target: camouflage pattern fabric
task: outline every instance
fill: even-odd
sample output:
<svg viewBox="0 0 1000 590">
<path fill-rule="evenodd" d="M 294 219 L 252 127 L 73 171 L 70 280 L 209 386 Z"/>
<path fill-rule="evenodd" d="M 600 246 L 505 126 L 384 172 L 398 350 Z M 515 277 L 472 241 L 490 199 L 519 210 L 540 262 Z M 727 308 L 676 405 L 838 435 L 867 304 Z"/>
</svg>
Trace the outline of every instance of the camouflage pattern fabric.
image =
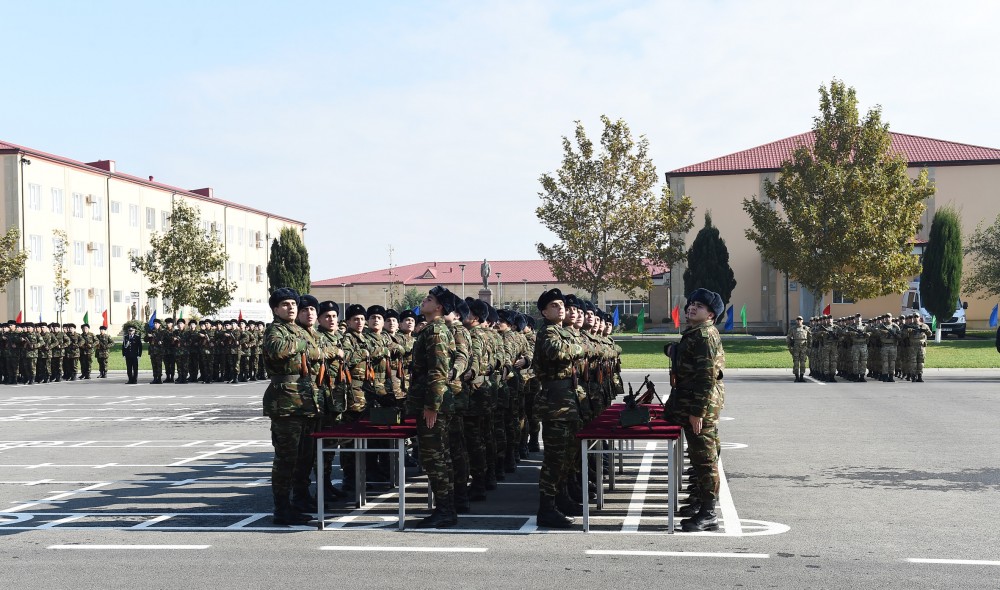
<svg viewBox="0 0 1000 590">
<path fill-rule="evenodd" d="M 786 337 L 786 342 L 793 361 L 793 373 L 797 376 L 803 376 L 807 367 L 806 362 L 807 352 L 811 346 L 812 337 L 809 328 L 803 325 L 801 326 L 793 325 Z"/>
<path fill-rule="evenodd" d="M 547 420 L 543 422 L 541 431 L 544 449 L 544 455 L 539 480 L 539 491 L 546 496 L 555 496 L 559 494 L 575 471 L 575 458 L 578 454 L 578 446 L 575 436 L 582 426 L 580 420 Z"/>
<path fill-rule="evenodd" d="M 270 427 L 274 456 L 272 465 L 271 484 L 276 507 L 288 504 L 292 488 L 301 482 L 303 472 L 308 482 L 308 474 L 312 467 L 312 462 L 307 462 L 300 452 L 300 447 L 304 444 L 314 448 L 314 442 L 309 435 L 314 431 L 316 419 L 304 416 L 283 416 L 272 418 Z"/>
<path fill-rule="evenodd" d="M 273 418 L 288 416 L 315 416 L 323 409 L 317 391 L 310 376 L 308 366 L 302 365 L 320 357 L 319 347 L 302 328 L 293 323 L 275 319 L 266 332 L 264 340 L 265 360 L 271 380 L 263 396 L 263 415 Z"/>
<path fill-rule="evenodd" d="M 555 496 L 564 486 L 575 469 L 574 460 L 577 453 L 575 435 L 582 426 L 576 369 L 576 363 L 583 358 L 584 350 L 573 333 L 563 326 L 547 322 L 537 333 L 533 359 L 535 373 L 542 387 L 534 399 L 534 414 L 543 421 L 541 427 L 544 451 L 539 483 L 540 492 L 548 496 Z"/>
<path fill-rule="evenodd" d="M 437 318 L 426 326 L 416 337 L 413 349 L 413 384 L 407 399 L 407 408 L 411 414 L 417 416 L 419 454 L 421 465 L 428 478 L 429 484 L 434 493 L 442 498 L 450 496 L 454 487 L 452 477 L 453 468 L 449 440 L 449 426 L 454 405 L 453 398 L 448 382 L 455 345 L 455 341 L 444 319 Z M 433 427 L 428 427 L 422 415 L 425 409 L 437 412 L 437 418 Z"/>
</svg>

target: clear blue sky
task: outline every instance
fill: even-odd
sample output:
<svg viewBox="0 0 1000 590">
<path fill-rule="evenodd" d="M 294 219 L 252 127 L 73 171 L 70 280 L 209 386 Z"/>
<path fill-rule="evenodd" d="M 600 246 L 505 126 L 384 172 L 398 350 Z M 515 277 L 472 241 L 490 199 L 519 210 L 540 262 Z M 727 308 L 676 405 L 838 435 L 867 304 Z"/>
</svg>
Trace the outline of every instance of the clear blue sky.
<svg viewBox="0 0 1000 590">
<path fill-rule="evenodd" d="M 212 186 L 219 197 L 306 221 L 314 280 L 387 266 L 390 243 L 399 265 L 423 260 L 537 258 L 534 243 L 553 239 L 535 219 L 539 176 L 560 165 L 560 136 L 571 134 L 578 118 L 596 139 L 600 114 L 626 119 L 635 135 L 646 134 L 659 173 L 809 130 L 818 105 L 817 88 L 836 76 L 857 89 L 863 109 L 879 104 L 894 131 L 1000 148 L 995 59 L 1000 53 L 1000 2 L 865 1 L 551 2 L 447 2 L 2 2 L 0 32 L 4 50 L 1 139 L 81 160 L 115 159 L 120 171 L 190 188 Z"/>
</svg>

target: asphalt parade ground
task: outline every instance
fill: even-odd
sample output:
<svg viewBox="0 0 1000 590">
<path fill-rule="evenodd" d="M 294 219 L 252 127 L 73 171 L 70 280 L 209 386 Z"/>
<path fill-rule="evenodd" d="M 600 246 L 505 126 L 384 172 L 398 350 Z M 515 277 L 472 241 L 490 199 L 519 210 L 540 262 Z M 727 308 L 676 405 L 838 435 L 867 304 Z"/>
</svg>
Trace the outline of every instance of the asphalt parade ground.
<svg viewBox="0 0 1000 590">
<path fill-rule="evenodd" d="M 269 421 L 259 414 L 264 383 L 150 385 L 147 373 L 132 387 L 121 373 L 107 379 L 0 388 L 0 576 L 13 588 L 242 588 L 333 583 L 350 588 L 379 587 L 404 580 L 411 586 L 552 588 L 560 585 L 644 587 L 655 583 L 718 588 L 1000 588 L 1000 453 L 1000 370 L 931 370 L 923 383 L 793 383 L 789 370 L 732 370 L 726 374 L 727 399 L 720 430 L 723 443 L 720 525 L 718 532 L 682 533 L 667 534 L 667 468 L 663 455 L 628 456 L 602 511 L 591 510 L 591 534 L 580 529 L 551 532 L 534 526 L 540 453 L 533 454 L 452 529 L 430 532 L 411 528 L 426 512 L 426 480 L 409 468 L 407 485 L 407 531 L 397 531 L 396 494 L 374 485 L 362 509 L 347 503 L 328 511 L 325 532 L 312 526 L 278 527 L 271 525 Z M 637 386 L 648 373 L 663 396 L 668 392 L 666 372 L 625 370 L 623 378 Z"/>
</svg>

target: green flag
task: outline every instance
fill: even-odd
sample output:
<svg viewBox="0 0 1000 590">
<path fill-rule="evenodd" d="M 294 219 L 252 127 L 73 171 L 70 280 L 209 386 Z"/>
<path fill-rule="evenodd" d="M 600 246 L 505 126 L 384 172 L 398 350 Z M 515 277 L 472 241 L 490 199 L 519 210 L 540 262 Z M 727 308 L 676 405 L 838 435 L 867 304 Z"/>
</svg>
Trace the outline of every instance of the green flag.
<svg viewBox="0 0 1000 590">
<path fill-rule="evenodd" d="M 83 318 L 83 323 L 89 325 L 89 312 L 90 311 L 86 312 Z"/>
<path fill-rule="evenodd" d="M 637 333 L 643 333 L 644 329 L 644 323 L 645 317 L 644 312 L 644 308 L 641 308 L 637 319 Z"/>
<path fill-rule="evenodd" d="M 183 319 L 183 309 L 182 307 L 179 311 L 178 315 L 178 319 Z"/>
<path fill-rule="evenodd" d="M 932 316 L 931 327 L 932 332 L 937 330 L 937 321 L 936 316 Z"/>
<path fill-rule="evenodd" d="M 741 308 L 740 315 L 741 322 L 744 329 L 746 329 L 747 326 L 746 307 L 744 303 Z"/>
</svg>

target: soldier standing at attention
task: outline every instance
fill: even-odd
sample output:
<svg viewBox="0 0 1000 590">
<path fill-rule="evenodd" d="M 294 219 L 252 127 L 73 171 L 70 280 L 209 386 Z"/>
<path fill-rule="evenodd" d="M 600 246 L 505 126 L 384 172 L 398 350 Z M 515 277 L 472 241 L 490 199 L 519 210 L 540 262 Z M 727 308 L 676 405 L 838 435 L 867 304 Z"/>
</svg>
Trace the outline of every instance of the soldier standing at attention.
<svg viewBox="0 0 1000 590">
<path fill-rule="evenodd" d="M 923 382 L 922 376 L 925 360 L 927 340 L 933 336 L 932 332 L 928 326 L 923 322 L 923 317 L 918 313 L 914 315 L 914 325 L 910 333 L 911 340 L 910 345 L 915 351 L 913 362 L 913 371 L 912 382 Z"/>
<path fill-rule="evenodd" d="M 111 338 L 108 334 L 108 327 L 104 325 L 99 327 L 99 333 L 97 336 L 95 346 L 95 353 L 99 367 L 99 378 L 107 378 L 107 367 L 109 354 L 113 343 Z"/>
<path fill-rule="evenodd" d="M 722 381 L 725 358 L 720 336 L 714 324 L 720 319 L 725 307 L 718 293 L 699 288 L 689 295 L 685 310 L 687 325 L 679 343 L 668 345 L 666 352 L 672 360 L 676 383 L 666 404 L 664 417 L 670 423 L 683 427 L 689 451 L 697 500 L 689 506 L 698 509 L 697 514 L 681 522 L 685 532 L 715 530 L 719 527 L 715 508 L 719 493 L 719 475 L 718 471 L 719 441 L 717 426 L 725 395 Z"/>
<path fill-rule="evenodd" d="M 36 361 L 35 378 L 36 382 L 41 383 L 47 383 L 49 379 L 48 371 L 50 364 L 51 347 L 52 339 L 47 324 L 40 322 L 37 326 L 39 341 L 38 356 Z"/>
<path fill-rule="evenodd" d="M 85 323 L 81 325 L 80 346 L 80 367 L 81 379 L 90 379 L 91 369 L 93 361 L 93 354 L 96 341 L 96 337 L 90 330 L 89 324 Z"/>
<path fill-rule="evenodd" d="M 163 354 L 163 358 L 165 373 L 165 377 L 164 382 L 173 384 L 174 380 L 176 367 L 176 356 L 179 343 L 179 339 L 177 331 L 175 330 L 173 318 L 168 317 L 164 321 L 163 333 L 161 339 Z"/>
<path fill-rule="evenodd" d="M 882 353 L 881 357 L 882 359 L 881 368 L 882 374 L 881 381 L 886 382 L 895 382 L 894 376 L 896 367 L 897 357 L 897 349 L 896 345 L 899 335 L 899 329 L 894 323 L 894 317 L 888 313 L 883 315 L 884 323 L 880 328 L 879 335 Z"/>
<path fill-rule="evenodd" d="M 793 364 L 793 373 L 795 377 L 795 382 L 805 382 L 804 376 L 806 367 L 806 353 L 812 344 L 811 332 L 803 323 L 803 316 L 798 316 L 795 318 L 796 324 L 791 327 L 786 338 L 788 349 L 792 356 Z"/>
<path fill-rule="evenodd" d="M 449 450 L 449 422 L 452 417 L 454 402 L 448 382 L 456 343 L 443 317 L 455 310 L 456 298 L 445 288 L 437 286 L 431 290 L 421 303 L 420 309 L 428 324 L 417 336 L 414 342 L 412 384 L 406 401 L 408 413 L 416 416 L 419 446 L 419 459 L 435 497 L 435 510 L 417 524 L 418 528 L 443 528 L 455 526 L 458 522 L 454 504 L 452 473 L 453 468 Z"/>
<path fill-rule="evenodd" d="M 49 381 L 61 382 L 62 378 L 63 364 L 63 358 L 65 345 L 64 334 L 59 324 L 54 322 L 49 325 L 51 347 L 50 351 L 51 361 L 49 375 Z"/>
<path fill-rule="evenodd" d="M 486 424 L 491 397 L 489 384 L 485 376 L 490 366 L 488 337 L 484 325 L 489 313 L 487 304 L 482 300 L 467 298 L 466 302 L 470 310 L 463 323 L 469 332 L 470 350 L 467 370 L 461 377 L 463 385 L 463 395 L 468 395 L 469 407 L 461 415 L 471 478 L 471 485 L 468 491 L 469 501 L 481 501 L 486 500 L 487 469 L 494 467 L 487 462 L 485 439 L 485 429 L 492 426 Z"/>
<path fill-rule="evenodd" d="M 161 325 L 163 323 L 158 319 L 153 320 L 153 328 L 151 329 L 147 326 L 145 338 L 153 373 L 153 380 L 151 384 L 162 384 L 163 358 L 162 333 Z"/>
<path fill-rule="evenodd" d="M 64 355 L 64 373 L 63 378 L 72 381 L 76 380 L 78 371 L 80 355 L 80 335 L 75 332 L 76 324 L 70 323 L 66 325 L 65 335 L 66 337 L 66 343 Z"/>
<path fill-rule="evenodd" d="M 214 360 L 213 333 L 213 324 L 211 320 L 206 319 L 201 321 L 201 325 L 197 337 L 197 356 L 199 364 L 199 375 L 200 381 L 204 384 L 211 384 L 213 381 Z"/>
<path fill-rule="evenodd" d="M 123 338 L 122 349 L 122 353 L 125 360 L 128 380 L 128 384 L 137 384 L 138 360 L 142 353 L 142 341 L 138 334 L 134 325 L 129 325 Z"/>
<path fill-rule="evenodd" d="M 35 324 L 29 322 L 24 324 L 25 328 L 24 339 L 24 353 L 21 370 L 25 380 L 25 384 L 31 385 L 35 383 L 35 371 L 37 363 L 38 354 L 38 350 L 41 340 L 36 332 Z"/>
<path fill-rule="evenodd" d="M 539 482 L 539 507 L 537 513 L 537 523 L 540 527 L 565 529 L 571 527 L 573 521 L 556 507 L 556 497 L 565 494 L 567 484 L 574 471 L 574 459 L 576 451 L 575 435 L 582 426 L 576 364 L 584 355 L 584 350 L 573 333 L 563 325 L 566 315 L 565 298 L 559 289 L 550 289 L 540 296 L 536 304 L 546 323 L 537 334 L 533 359 L 536 377 L 541 387 L 534 400 L 534 414 L 541 421 L 544 452 Z"/>
<path fill-rule="evenodd" d="M 319 355 L 319 348 L 295 322 L 297 316 L 299 296 L 292 288 L 279 288 L 274 291 L 269 299 L 274 319 L 266 331 L 264 340 L 265 360 L 271 379 L 263 397 L 263 414 L 271 419 L 271 434 L 274 451 L 271 480 L 274 504 L 273 521 L 274 525 L 294 525 L 309 523 L 310 517 L 292 508 L 290 501 L 295 474 L 307 468 L 300 465 L 300 444 L 311 432 L 319 411 L 318 400 L 306 365 L 309 357 Z"/>
<path fill-rule="evenodd" d="M 367 408 L 364 385 L 369 369 L 369 355 L 367 339 L 363 332 L 366 322 L 366 308 L 359 304 L 352 304 L 347 309 L 344 316 L 347 329 L 340 339 L 340 347 L 344 353 L 343 365 L 344 379 L 339 381 L 338 386 L 345 401 L 346 408 L 341 417 L 342 423 L 353 423 L 365 417 Z M 341 468 L 343 472 L 342 493 L 348 496 L 355 494 L 357 453 L 340 453 Z M 353 448 L 353 441 L 341 442 L 342 448 Z"/>
<path fill-rule="evenodd" d="M 324 373 L 318 384 L 319 391 L 324 404 L 324 408 L 321 426 L 324 430 L 333 427 L 340 423 L 342 415 L 346 408 L 345 390 L 340 385 L 347 378 L 343 366 L 344 351 L 340 348 L 342 337 L 338 329 L 339 305 L 332 301 L 322 301 L 317 310 L 318 332 L 321 350 L 326 364 Z M 324 482 L 325 498 L 328 503 L 347 496 L 332 485 L 331 478 L 333 474 L 332 465 L 333 453 L 324 453 Z"/>
<path fill-rule="evenodd" d="M 175 331 L 172 333 L 175 339 L 174 356 L 175 372 L 170 375 L 170 381 L 179 384 L 186 384 L 188 373 L 188 341 L 187 322 L 182 318 L 178 318 L 175 323 Z"/>
</svg>

